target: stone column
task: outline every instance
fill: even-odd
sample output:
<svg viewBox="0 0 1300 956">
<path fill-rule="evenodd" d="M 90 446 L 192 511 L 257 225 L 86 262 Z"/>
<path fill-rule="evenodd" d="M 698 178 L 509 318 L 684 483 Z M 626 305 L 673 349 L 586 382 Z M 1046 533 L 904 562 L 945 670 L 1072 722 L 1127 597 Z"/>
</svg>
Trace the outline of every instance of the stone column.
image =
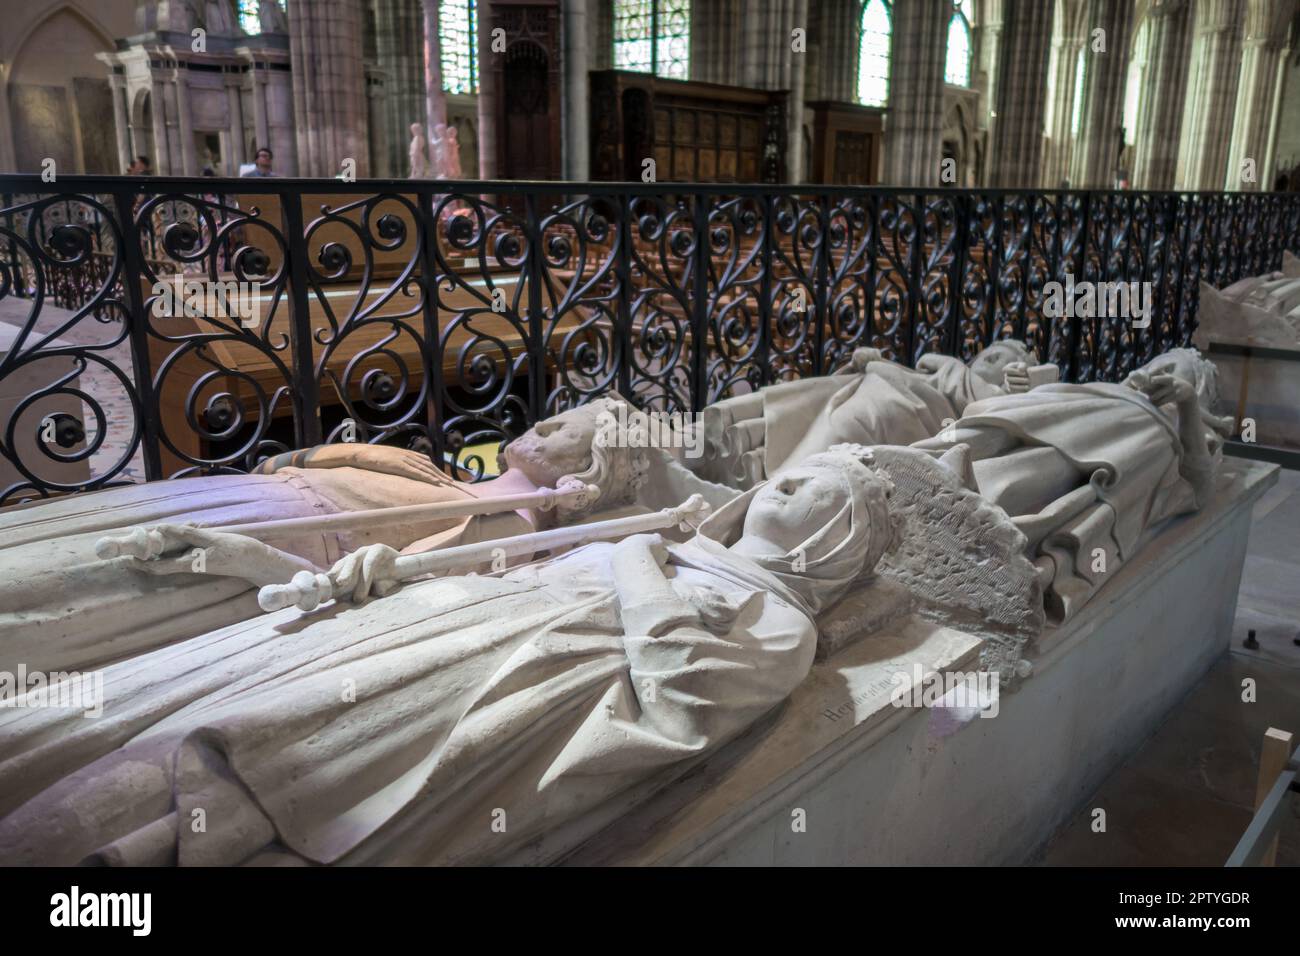
<svg viewBox="0 0 1300 956">
<path fill-rule="evenodd" d="M 167 105 L 164 85 L 156 75 L 151 78 L 150 106 L 153 131 L 153 154 L 151 158 L 156 175 L 172 175 L 174 172 L 171 161 L 166 119 Z"/>
<path fill-rule="evenodd" d="M 420 0 L 375 0 L 376 20 L 376 42 L 378 61 L 388 73 L 387 93 L 384 110 L 390 168 L 394 176 L 405 177 L 409 172 L 408 145 L 411 139 L 409 125 L 416 122 L 428 128 L 425 97 L 423 47 L 424 25 Z"/>
<path fill-rule="evenodd" d="M 922 186 L 940 185 L 942 151 L 943 93 L 947 33 L 952 11 L 950 0 L 909 0 L 894 7 L 888 112 L 885 127 L 883 185 Z"/>
<path fill-rule="evenodd" d="M 1087 38 L 1086 0 L 1058 0 L 1056 7 L 1059 19 L 1054 26 L 1051 57 L 1052 93 L 1046 131 L 1048 140 L 1045 146 L 1042 182 L 1046 188 L 1055 188 L 1070 177 L 1070 159 L 1073 143 L 1072 119 L 1074 106 L 1076 64 Z"/>
<path fill-rule="evenodd" d="M 1047 84 L 1053 11 L 1051 5 L 1035 0 L 1003 0 L 1004 15 L 1001 47 L 996 68 L 997 84 L 993 97 L 995 117 L 990 140 L 989 185 L 996 187 L 1032 187 L 1038 185 L 1042 162 L 1042 132 L 1047 102 Z"/>
<path fill-rule="evenodd" d="M 264 147 L 270 147 L 269 119 L 266 98 L 266 83 L 261 71 L 257 70 L 254 61 L 252 73 L 252 97 L 254 117 L 255 135 L 254 150 Z"/>
<path fill-rule="evenodd" d="M 1083 48 L 1086 61 L 1080 129 L 1071 156 L 1071 181 L 1075 188 L 1112 189 L 1122 145 L 1123 106 L 1133 15 L 1133 0 L 1090 0 L 1087 33 Z M 1104 30 L 1104 51 L 1093 48 L 1102 41 L 1097 29 Z"/>
<path fill-rule="evenodd" d="M 804 182 L 805 176 L 804 127 L 807 78 L 809 63 L 806 44 L 809 23 L 809 0 L 793 0 L 790 27 L 784 34 L 785 51 L 789 56 L 789 92 L 786 138 L 786 181 L 792 183 Z M 793 32 L 795 28 L 803 29 L 805 40 L 804 52 L 795 53 L 792 49 Z"/>
<path fill-rule="evenodd" d="M 1293 47 L 1288 37 L 1288 44 L 1283 48 L 1278 65 L 1278 72 L 1269 123 L 1269 137 L 1265 152 L 1266 158 L 1261 182 L 1263 190 L 1271 190 L 1277 170 L 1278 155 L 1277 151 L 1282 115 L 1282 105 L 1290 59 Z"/>
<path fill-rule="evenodd" d="M 447 124 L 446 101 L 441 70 L 439 20 L 439 0 L 423 0 L 423 47 L 424 81 L 426 100 L 426 113 L 429 127 Z"/>
<path fill-rule="evenodd" d="M 563 166 L 564 177 L 572 181 L 587 181 L 590 177 L 589 107 L 590 106 L 589 73 L 591 68 L 589 60 L 590 48 L 588 36 L 588 0 L 567 0 L 562 5 L 562 42 L 564 77 L 564 95 L 562 104 Z"/>
<path fill-rule="evenodd" d="M 802 179 L 803 156 L 802 143 L 804 77 L 808 54 L 792 52 L 793 30 L 798 27 L 808 30 L 807 0 L 759 0 L 744 7 L 742 16 L 740 38 L 739 84 L 760 89 L 789 91 L 786 131 L 785 165 L 787 181 L 796 182 Z"/>
<path fill-rule="evenodd" d="M 1216 190 L 1222 188 L 1226 175 L 1241 58 L 1241 37 L 1244 6 L 1242 0 L 1198 0 L 1193 6 L 1194 13 L 1192 67 L 1183 115 L 1183 127 L 1176 182 L 1177 188 L 1192 190 Z"/>
<path fill-rule="evenodd" d="M 110 74 L 110 89 L 113 102 L 117 150 L 118 150 L 121 173 L 125 174 L 132 160 L 129 136 L 129 128 L 128 113 L 125 100 L 125 83 L 121 75 Z"/>
<path fill-rule="evenodd" d="M 856 79 L 859 50 L 861 4 L 856 0 L 818 0 L 809 4 L 809 50 L 811 56 L 815 46 L 815 58 L 810 65 L 813 69 L 807 92 L 809 99 L 852 103 L 857 101 Z"/>
<path fill-rule="evenodd" d="M 607 70 L 613 68 L 613 11 L 612 0 L 597 0 L 589 6 L 588 32 L 590 47 L 589 55 L 592 69 L 599 71 Z M 696 44 L 697 38 L 696 33 L 701 4 L 692 4 L 691 69 L 692 79 L 706 79 L 696 73 L 699 62 Z M 731 4 L 734 0 L 718 0 L 707 5 L 709 9 L 722 8 Z"/>
<path fill-rule="evenodd" d="M 291 61 L 299 175 L 332 177 L 338 174 L 345 159 L 355 160 L 357 177 L 367 177 L 370 169 L 365 74 L 364 70 L 362 9 L 359 0 L 314 0 L 309 4 L 295 1 L 288 6 Z"/>
<path fill-rule="evenodd" d="M 1271 188 L 1271 184 L 1262 180 L 1269 167 L 1267 153 L 1270 143 L 1274 103 L 1279 83 L 1279 69 L 1296 0 L 1246 0 L 1246 17 L 1243 35 L 1243 49 L 1231 146 L 1224 188 L 1255 190 Z M 1242 180 L 1242 166 L 1246 159 L 1254 160 L 1253 182 Z"/>
<path fill-rule="evenodd" d="M 238 79 L 227 80 L 227 94 L 229 114 L 230 150 L 227 175 L 238 176 L 239 166 L 247 162 L 246 153 L 246 137 L 240 87 Z"/>
<path fill-rule="evenodd" d="M 975 75 L 983 73 L 981 105 L 988 119 L 989 143 L 993 141 L 992 133 L 996 117 L 988 116 L 998 112 L 996 104 L 997 83 L 1001 72 L 1000 63 L 1005 45 L 1003 41 L 1003 30 L 1006 19 L 1012 12 L 1005 0 L 982 0 L 976 11 L 978 23 L 971 25 L 974 36 Z M 1047 31 L 1043 37 L 1044 49 L 1050 53 L 1050 41 L 1053 4 L 1044 2 Z"/>
<path fill-rule="evenodd" d="M 735 86 L 739 81 L 739 48 L 742 18 L 740 0 L 711 0 L 711 2 L 696 2 L 691 5 L 691 80 Z M 608 2 L 602 2 L 600 6 L 611 7 Z"/>
<path fill-rule="evenodd" d="M 187 71 L 179 68 L 175 71 L 174 85 L 177 107 L 180 153 L 180 168 L 183 175 L 194 176 L 198 174 L 197 160 L 193 130 L 193 117 Z"/>
<path fill-rule="evenodd" d="M 492 53 L 490 32 L 494 19 L 491 0 L 480 0 L 477 16 L 479 65 L 479 92 L 477 100 L 479 180 L 490 180 L 498 175 L 497 161 L 498 136 L 496 108 L 499 94 L 496 71 L 489 66 L 498 54 Z"/>
<path fill-rule="evenodd" d="M 740 23 L 739 44 L 738 85 L 768 90 L 789 89 L 790 64 L 792 54 L 790 40 L 794 22 L 794 0 L 752 0 L 744 6 Z"/>
<path fill-rule="evenodd" d="M 1135 189 L 1168 190 L 1174 186 L 1191 50 L 1191 12 L 1188 0 L 1155 0 L 1147 10 L 1148 52 L 1146 79 L 1140 92 L 1133 178 Z"/>
</svg>

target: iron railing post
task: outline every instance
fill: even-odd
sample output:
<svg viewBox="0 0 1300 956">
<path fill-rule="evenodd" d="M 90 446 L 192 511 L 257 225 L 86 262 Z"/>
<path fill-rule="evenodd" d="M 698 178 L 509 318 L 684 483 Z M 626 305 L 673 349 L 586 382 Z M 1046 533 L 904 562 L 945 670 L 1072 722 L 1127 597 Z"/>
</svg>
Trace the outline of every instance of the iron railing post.
<svg viewBox="0 0 1300 956">
<path fill-rule="evenodd" d="M 709 210 L 708 194 L 701 192 L 692 193 L 695 242 L 691 265 L 692 275 L 690 400 L 692 413 L 700 413 L 707 403 L 707 362 L 709 350 L 708 255 L 710 247 L 708 232 Z"/>
<path fill-rule="evenodd" d="M 141 451 L 147 480 L 155 480 L 163 477 L 160 451 L 161 409 L 154 387 L 148 342 L 148 319 L 142 282 L 146 275 L 140 247 L 140 237 L 134 218 L 134 189 L 122 188 L 113 193 L 123 246 L 123 266 L 122 281 L 127 301 L 129 330 L 129 343 L 136 389 L 140 404 Z"/>
<path fill-rule="evenodd" d="M 817 199 L 819 233 L 814 273 L 814 326 L 812 374 L 817 377 L 824 373 L 826 333 L 829 321 L 828 306 L 829 299 L 830 227 L 829 197 L 822 193 Z"/>
<path fill-rule="evenodd" d="M 320 444 L 322 440 L 322 427 L 320 418 L 319 385 L 312 348 L 307 252 L 301 203 L 303 195 L 296 191 L 285 190 L 279 193 L 288 257 L 290 300 L 290 339 L 295 438 L 296 447 L 305 448 Z"/>
<path fill-rule="evenodd" d="M 758 343 L 755 355 L 758 366 L 758 381 L 760 385 L 770 384 L 773 380 L 770 358 L 773 309 L 772 269 L 774 252 L 773 231 L 775 227 L 776 203 L 774 196 L 768 195 L 762 198 L 762 241 L 758 312 Z"/>
<path fill-rule="evenodd" d="M 419 216 L 419 233 L 421 241 L 421 284 L 423 291 L 422 323 L 425 346 L 421 354 L 426 384 L 426 422 L 431 445 L 431 458 L 440 468 L 444 466 L 446 446 L 443 431 L 445 415 L 443 371 L 443 351 L 439 318 L 440 289 L 436 256 L 437 224 L 433 209 L 433 195 L 424 189 L 416 195 L 416 205 Z"/>
<path fill-rule="evenodd" d="M 907 334 L 907 351 L 905 364 L 910 367 L 915 367 L 917 359 L 915 352 L 916 346 L 917 325 L 920 314 L 920 300 L 923 293 L 923 272 L 925 257 L 925 198 L 923 193 L 915 193 L 912 197 L 915 204 L 912 208 L 914 231 L 908 280 L 909 292 L 908 298 L 909 310 Z"/>
<path fill-rule="evenodd" d="M 631 308 L 631 255 L 632 237 L 631 214 L 633 199 L 630 194 L 620 194 L 616 197 L 617 209 L 615 256 L 614 271 L 617 283 L 616 318 L 613 334 L 617 351 L 617 380 L 619 393 L 629 399 L 633 396 L 631 371 L 633 366 L 634 342 Z"/>
<path fill-rule="evenodd" d="M 958 355 L 963 298 L 962 293 L 965 269 L 969 254 L 971 201 L 970 195 L 953 195 L 954 221 L 954 250 L 950 288 L 951 299 L 948 310 L 948 324 L 943 337 L 945 352 L 950 355 Z"/>
<path fill-rule="evenodd" d="M 524 195 L 525 224 L 528 253 L 525 263 L 527 290 L 527 348 L 529 370 L 528 383 L 528 426 L 545 417 L 546 399 L 546 348 L 543 306 L 541 258 L 543 237 L 536 194 L 530 192 Z"/>
</svg>

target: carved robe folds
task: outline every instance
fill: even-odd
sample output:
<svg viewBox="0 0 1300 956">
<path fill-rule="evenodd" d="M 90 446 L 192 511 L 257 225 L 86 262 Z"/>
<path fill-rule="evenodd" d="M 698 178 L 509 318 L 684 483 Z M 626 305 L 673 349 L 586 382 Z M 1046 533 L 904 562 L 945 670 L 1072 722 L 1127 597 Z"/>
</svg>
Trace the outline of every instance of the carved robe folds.
<svg viewBox="0 0 1300 956">
<path fill-rule="evenodd" d="M 1121 384 L 1046 385 L 1024 394 L 998 396 L 971 404 L 949 433 L 917 443 L 916 447 L 938 452 L 963 442 L 970 446 L 975 481 L 982 496 L 1003 509 L 1028 538 L 1028 552 L 1046 578 L 1045 594 L 1049 619 L 1063 621 L 1139 549 L 1147 533 L 1166 518 L 1198 509 L 1194 488 L 1181 472 L 1184 452 L 1175 421 L 1139 393 Z"/>
</svg>

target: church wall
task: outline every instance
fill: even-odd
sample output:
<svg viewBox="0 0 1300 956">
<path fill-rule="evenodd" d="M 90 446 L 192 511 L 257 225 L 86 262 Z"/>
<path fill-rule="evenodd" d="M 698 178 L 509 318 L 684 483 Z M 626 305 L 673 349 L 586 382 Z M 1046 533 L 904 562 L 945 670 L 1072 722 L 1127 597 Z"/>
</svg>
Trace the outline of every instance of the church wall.
<svg viewBox="0 0 1300 956">
<path fill-rule="evenodd" d="M 1282 91 L 1274 162 L 1270 179 L 1282 172 L 1290 172 L 1300 168 L 1300 51 L 1292 50 L 1283 71 Z M 1293 183 L 1292 189 L 1300 187 L 1300 183 Z"/>
<path fill-rule="evenodd" d="M 133 33 L 133 0 L 70 0 L 58 3 L 34 3 L 29 0 L 0 0 L 0 110 L 0 171 L 39 172 L 41 159 L 53 157 L 59 170 L 81 173 L 120 173 L 114 135 L 112 101 L 105 67 L 94 58 L 96 53 L 112 49 L 114 37 Z"/>
</svg>

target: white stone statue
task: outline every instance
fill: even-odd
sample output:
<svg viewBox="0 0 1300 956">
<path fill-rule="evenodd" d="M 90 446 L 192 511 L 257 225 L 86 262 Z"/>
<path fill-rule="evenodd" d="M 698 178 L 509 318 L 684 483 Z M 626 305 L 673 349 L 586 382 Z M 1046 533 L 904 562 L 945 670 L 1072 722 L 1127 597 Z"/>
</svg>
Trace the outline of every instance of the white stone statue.
<svg viewBox="0 0 1300 956">
<path fill-rule="evenodd" d="M 443 146 L 446 127 L 443 123 L 433 123 L 430 128 L 428 152 L 430 162 L 429 169 L 429 177 L 436 179 L 442 179 L 442 171 L 444 146 Z"/>
<path fill-rule="evenodd" d="M 287 15 L 285 11 L 277 0 L 259 0 L 259 25 L 262 34 L 287 34 L 289 30 Z"/>
<path fill-rule="evenodd" d="M 1212 494 L 1224 437 L 1231 424 L 1211 413 L 1218 399 L 1216 369 L 1192 349 L 1176 349 L 1157 357 L 1122 383 L 1046 384 L 1026 392 L 997 396 L 970 403 L 952 426 L 912 446 L 938 454 L 961 449 L 970 460 L 970 480 L 983 498 L 1009 515 L 1027 538 L 1027 555 L 1036 563 L 1044 583 L 1047 617 L 1056 623 L 1067 618 L 1139 550 L 1147 534 L 1168 518 L 1200 509 Z"/>
<path fill-rule="evenodd" d="M 1002 340 L 982 350 L 968 366 L 952 356 L 926 354 L 914 370 L 884 359 L 878 349 L 856 349 L 851 363 L 835 375 L 782 383 L 712 405 L 704 409 L 705 454 L 699 470 L 703 478 L 742 489 L 813 452 L 840 442 L 903 445 L 935 435 L 945 424 L 959 417 L 966 405 L 975 400 L 1029 387 L 1029 369 L 1035 358 L 1026 345 L 1015 340 Z"/>
<path fill-rule="evenodd" d="M 594 444 L 598 416 L 618 406 L 621 399 L 604 398 L 541 422 L 506 447 L 504 475 L 488 482 L 464 483 L 451 480 L 423 454 L 387 446 L 341 443 L 282 455 L 263 463 L 256 474 L 197 477 L 127 486 L 0 511 L 0 671 L 13 671 L 19 662 L 41 671 L 86 669 L 259 615 L 254 587 L 288 580 L 298 570 L 320 571 L 359 547 L 379 542 L 408 553 L 487 540 L 585 518 L 588 506 L 415 521 L 401 525 L 326 534 L 297 533 L 265 543 L 212 526 L 514 495 L 568 483 L 593 484 L 600 490 L 599 509 L 627 506 L 645 476 L 645 457 L 639 449 Z M 99 558 L 95 547 L 101 538 L 142 526 L 158 526 L 164 542 L 163 553 L 150 561 L 131 557 Z"/>
<path fill-rule="evenodd" d="M 1283 270 L 1241 280 L 1219 291 L 1205 283 L 1200 283 L 1196 330 L 1192 341 L 1200 348 L 1208 348 L 1212 342 L 1300 350 L 1300 260 L 1288 252 L 1283 252 Z"/>
<path fill-rule="evenodd" d="M 817 444 L 840 442 L 909 444 L 918 449 L 955 455 L 951 464 L 988 503 L 1009 515 L 1025 536 L 1025 553 L 1040 568 L 1047 618 L 1059 623 L 1080 607 L 1115 568 L 1135 554 L 1143 534 L 1166 518 L 1199 508 L 1208 496 L 1231 422 L 1213 414 L 1219 399 L 1216 368 L 1191 350 L 1177 349 L 1156 358 L 1124 384 L 1034 385 L 1026 365 L 1027 352 L 1015 343 L 998 349 L 990 360 L 967 367 L 947 356 L 925 356 L 917 370 L 906 369 L 861 349 L 845 375 L 778 385 L 719 405 L 740 410 L 720 422 L 719 407 L 705 409 L 706 450 L 712 446 L 715 456 L 699 473 L 719 483 L 741 486 Z M 1097 548 L 1103 549 L 1106 571 L 1092 571 Z M 1000 371 L 1005 386 L 993 385 Z"/>
<path fill-rule="evenodd" d="M 736 737 L 783 700 L 806 675 L 813 661 L 819 615 L 865 577 L 897 538 L 889 507 L 890 483 L 876 472 L 865 449 L 837 448 L 786 470 L 710 520 L 711 528 L 678 545 L 652 533 L 589 546 L 495 576 L 454 576 L 421 581 L 357 607 L 337 602 L 309 615 L 292 609 L 198 636 L 179 649 L 157 649 L 104 670 L 104 714 L 95 721 L 53 708 L 0 709 L 0 857 L 11 863 L 217 864 L 299 862 L 358 864 L 487 863 L 517 852 L 536 837 L 578 819 L 612 796 L 653 781 Z M 188 823 L 199 807 L 208 825 L 201 833 Z M 356 573 L 357 561 L 343 561 L 330 574 Z"/>
<path fill-rule="evenodd" d="M 463 175 L 460 157 L 460 147 L 457 129 L 451 125 L 446 125 L 441 146 L 440 163 L 437 177 L 444 180 L 460 179 Z"/>
<path fill-rule="evenodd" d="M 409 178 L 416 179 L 426 178 L 429 173 L 429 163 L 426 154 L 426 144 L 422 124 L 413 122 L 410 126 L 412 137 L 408 152 L 410 167 Z"/>
</svg>

